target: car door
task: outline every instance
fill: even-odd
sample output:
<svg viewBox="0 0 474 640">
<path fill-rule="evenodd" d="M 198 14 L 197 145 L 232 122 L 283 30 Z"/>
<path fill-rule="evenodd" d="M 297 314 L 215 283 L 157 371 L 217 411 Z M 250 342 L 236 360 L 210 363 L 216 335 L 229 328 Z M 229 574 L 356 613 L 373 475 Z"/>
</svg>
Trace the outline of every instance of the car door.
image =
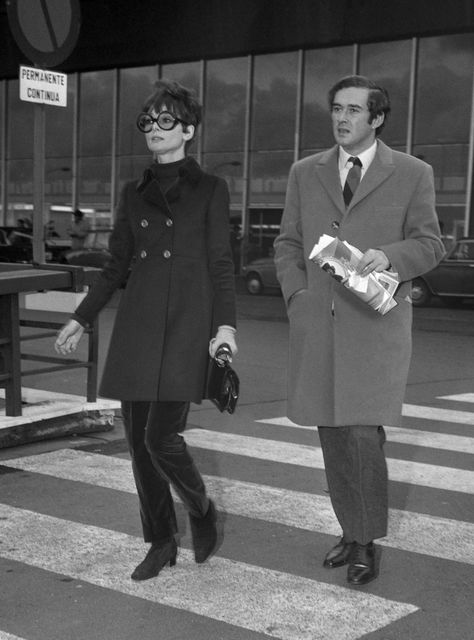
<svg viewBox="0 0 474 640">
<path fill-rule="evenodd" d="M 466 297 L 470 296 L 474 296 L 474 239 L 470 240 L 459 240 L 455 245 L 446 258 L 442 260 L 438 266 L 432 271 L 426 274 L 426 279 L 433 292 L 438 295 Z"/>
</svg>

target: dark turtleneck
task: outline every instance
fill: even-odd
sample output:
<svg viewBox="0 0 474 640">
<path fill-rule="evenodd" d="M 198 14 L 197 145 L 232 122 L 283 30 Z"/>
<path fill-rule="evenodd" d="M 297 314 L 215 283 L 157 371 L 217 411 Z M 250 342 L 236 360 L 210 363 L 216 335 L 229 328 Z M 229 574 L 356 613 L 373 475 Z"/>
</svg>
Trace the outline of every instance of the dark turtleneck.
<svg viewBox="0 0 474 640">
<path fill-rule="evenodd" d="M 187 158 L 183 158 L 175 162 L 163 163 L 153 162 L 150 168 L 154 177 L 158 182 L 163 193 L 166 193 L 170 187 L 174 184 L 179 176 L 179 169 L 185 162 Z"/>
</svg>

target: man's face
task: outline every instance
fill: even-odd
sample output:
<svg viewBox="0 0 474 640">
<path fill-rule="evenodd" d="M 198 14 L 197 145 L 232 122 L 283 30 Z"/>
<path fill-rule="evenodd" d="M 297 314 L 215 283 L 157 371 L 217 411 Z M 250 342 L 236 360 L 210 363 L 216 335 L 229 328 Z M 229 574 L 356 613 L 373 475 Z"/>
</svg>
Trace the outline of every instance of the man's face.
<svg viewBox="0 0 474 640">
<path fill-rule="evenodd" d="M 340 90 L 336 93 L 331 108 L 331 112 L 333 127 L 333 132 L 336 142 L 343 147 L 345 151 L 354 156 L 359 154 L 369 148 L 373 143 L 376 137 L 375 130 L 383 121 L 384 115 L 379 115 L 369 124 L 370 113 L 367 106 L 369 90 L 361 87 L 349 87 Z"/>
</svg>

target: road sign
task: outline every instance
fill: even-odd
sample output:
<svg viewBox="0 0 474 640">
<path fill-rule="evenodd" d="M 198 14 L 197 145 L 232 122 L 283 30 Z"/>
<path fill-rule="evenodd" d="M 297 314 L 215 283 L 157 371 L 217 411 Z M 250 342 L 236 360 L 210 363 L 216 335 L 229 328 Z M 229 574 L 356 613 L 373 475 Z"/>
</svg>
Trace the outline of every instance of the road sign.
<svg viewBox="0 0 474 640">
<path fill-rule="evenodd" d="M 20 99 L 26 101 L 66 107 L 67 105 L 67 75 L 62 73 L 45 70 L 24 66 L 20 66 Z"/>
<path fill-rule="evenodd" d="M 80 28 L 80 5 L 79 0 L 7 0 L 7 7 L 9 24 L 16 43 L 29 60 L 41 67 L 55 67 L 68 57 L 76 45 Z"/>
</svg>

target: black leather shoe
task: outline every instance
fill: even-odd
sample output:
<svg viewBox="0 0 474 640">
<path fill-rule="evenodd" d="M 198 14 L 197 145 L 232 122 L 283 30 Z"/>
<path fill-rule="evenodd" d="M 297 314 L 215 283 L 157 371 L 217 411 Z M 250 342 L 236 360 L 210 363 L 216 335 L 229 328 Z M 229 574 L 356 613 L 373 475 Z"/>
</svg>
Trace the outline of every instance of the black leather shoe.
<svg viewBox="0 0 474 640">
<path fill-rule="evenodd" d="M 212 501 L 209 501 L 209 507 L 205 516 L 200 518 L 190 515 L 190 520 L 193 545 L 196 563 L 201 563 L 205 562 L 215 549 L 217 542 L 217 530 L 216 523 L 217 519 L 215 507 Z"/>
<path fill-rule="evenodd" d="M 149 579 L 155 577 L 159 574 L 163 567 L 169 563 L 170 567 L 174 566 L 176 563 L 177 547 L 176 541 L 173 540 L 163 545 L 152 544 L 152 545 L 143 561 L 137 566 L 131 575 L 131 578 L 136 581 L 140 581 Z"/>
<path fill-rule="evenodd" d="M 365 545 L 354 543 L 353 551 L 350 560 L 347 577 L 348 582 L 353 585 L 358 586 L 366 584 L 376 578 L 378 574 L 376 569 L 375 554 L 375 548 L 372 542 Z"/>
<path fill-rule="evenodd" d="M 323 566 L 327 568 L 336 568 L 344 565 L 349 562 L 350 557 L 354 544 L 353 542 L 349 543 L 345 542 L 343 536 L 338 543 L 332 548 L 326 556 L 324 561 Z"/>
</svg>

